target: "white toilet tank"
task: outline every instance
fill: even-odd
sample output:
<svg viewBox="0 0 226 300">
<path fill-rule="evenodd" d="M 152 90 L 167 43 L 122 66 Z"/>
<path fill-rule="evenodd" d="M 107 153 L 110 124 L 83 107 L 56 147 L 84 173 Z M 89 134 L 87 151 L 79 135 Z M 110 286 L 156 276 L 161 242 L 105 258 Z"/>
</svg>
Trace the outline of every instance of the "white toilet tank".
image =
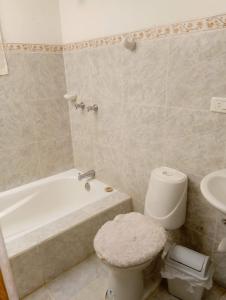
<svg viewBox="0 0 226 300">
<path fill-rule="evenodd" d="M 144 214 L 150 217 L 160 223 L 165 229 L 172 230 L 177 229 L 183 225 L 185 221 L 186 215 L 187 190 L 188 182 L 187 176 L 183 173 L 177 170 L 171 168 L 165 167 L 161 167 L 155 169 L 152 171 L 148 188 L 145 201 L 145 209 Z"/>
</svg>

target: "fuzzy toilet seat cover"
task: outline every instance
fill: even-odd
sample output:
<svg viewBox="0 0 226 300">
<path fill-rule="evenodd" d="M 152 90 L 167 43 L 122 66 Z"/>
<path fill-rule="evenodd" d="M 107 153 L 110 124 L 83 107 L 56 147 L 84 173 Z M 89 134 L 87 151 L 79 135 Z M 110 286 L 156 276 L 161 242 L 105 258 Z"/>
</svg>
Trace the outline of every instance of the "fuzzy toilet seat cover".
<svg viewBox="0 0 226 300">
<path fill-rule="evenodd" d="M 139 213 L 133 212 L 131 213 L 118 215 L 111 221 L 106 222 L 98 231 L 94 240 L 94 248 L 99 258 L 104 260 L 111 265 L 122 268 L 126 268 L 142 264 L 150 260 L 155 258 L 158 253 L 162 250 L 165 244 L 167 237 L 165 229 L 160 225 L 156 223 L 149 218 Z"/>
</svg>

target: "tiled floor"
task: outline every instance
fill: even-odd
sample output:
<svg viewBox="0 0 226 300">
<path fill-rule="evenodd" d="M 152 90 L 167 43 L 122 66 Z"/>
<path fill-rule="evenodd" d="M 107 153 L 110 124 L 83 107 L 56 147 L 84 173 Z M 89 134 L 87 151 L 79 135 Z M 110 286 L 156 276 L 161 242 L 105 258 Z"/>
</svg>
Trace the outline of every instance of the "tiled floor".
<svg viewBox="0 0 226 300">
<path fill-rule="evenodd" d="M 105 292 L 107 288 L 106 271 L 102 264 L 101 265 L 95 256 L 92 256 L 69 271 L 64 273 L 56 279 L 37 291 L 30 295 L 23 299 L 25 300 L 104 300 Z M 215 286 L 212 290 L 208 292 L 204 298 L 206 300 L 226 300 L 226 295 L 225 290 Z M 168 294 L 165 287 L 161 286 L 148 300 L 176 300 L 176 298 Z"/>
</svg>

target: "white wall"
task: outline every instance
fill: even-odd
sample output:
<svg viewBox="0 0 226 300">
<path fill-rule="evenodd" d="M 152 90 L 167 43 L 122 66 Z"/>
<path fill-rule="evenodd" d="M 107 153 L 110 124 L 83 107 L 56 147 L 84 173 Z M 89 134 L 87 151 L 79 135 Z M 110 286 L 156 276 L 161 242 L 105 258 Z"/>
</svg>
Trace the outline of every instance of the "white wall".
<svg viewBox="0 0 226 300">
<path fill-rule="evenodd" d="M 4 42 L 34 43 L 61 43 L 61 33 L 59 11 L 59 5 L 58 0 L 0 0 L 0 21 L 3 33 Z"/>
<path fill-rule="evenodd" d="M 204 17 L 222 13 L 226 13 L 226 0 L 124 0 L 0 0 L 0 21 L 5 42 L 36 43 L 60 43 L 62 39 L 61 34 L 61 28 L 62 26 L 63 42 L 72 42 L 104 36 L 146 28 L 151 26 L 176 22 L 190 19 L 198 17 Z M 59 14 L 59 1 L 60 3 L 60 13 Z M 60 14 L 61 13 L 61 26 L 60 23 Z"/>
<path fill-rule="evenodd" d="M 63 42 L 72 42 L 99 37 L 146 28 L 155 25 L 166 24 L 190 19 L 198 17 L 205 17 L 217 14 L 226 13 L 226 0 L 59 0 L 61 13 Z"/>
</svg>

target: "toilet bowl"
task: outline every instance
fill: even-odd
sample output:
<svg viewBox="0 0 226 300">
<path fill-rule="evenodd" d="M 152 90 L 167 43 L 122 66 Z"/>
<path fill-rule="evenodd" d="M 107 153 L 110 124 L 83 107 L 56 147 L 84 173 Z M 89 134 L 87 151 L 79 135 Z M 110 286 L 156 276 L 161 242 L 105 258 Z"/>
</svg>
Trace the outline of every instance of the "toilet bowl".
<svg viewBox="0 0 226 300">
<path fill-rule="evenodd" d="M 115 296 L 115 300 L 138 300 L 142 299 L 144 289 L 142 272 L 156 257 L 163 248 L 167 238 L 166 232 L 163 227 L 155 222 L 139 213 L 134 212 L 116 216 L 115 219 L 104 224 L 98 232 L 94 240 L 94 246 L 97 256 L 104 262 L 107 267 L 109 275 L 109 287 Z"/>
<path fill-rule="evenodd" d="M 97 233 L 94 240 L 94 248 L 98 257 L 107 267 L 109 275 L 108 282 L 108 287 L 115 300 L 140 300 L 144 299 L 143 270 L 156 259 L 164 248 L 167 238 L 167 234 L 165 228 L 169 230 L 178 228 L 184 224 L 186 212 L 187 188 L 187 176 L 179 171 L 165 167 L 161 167 L 152 171 L 145 202 L 145 215 L 134 212 L 116 216 L 114 220 L 106 222 Z M 156 286 L 149 287 L 149 291 L 152 292 Z"/>
</svg>

